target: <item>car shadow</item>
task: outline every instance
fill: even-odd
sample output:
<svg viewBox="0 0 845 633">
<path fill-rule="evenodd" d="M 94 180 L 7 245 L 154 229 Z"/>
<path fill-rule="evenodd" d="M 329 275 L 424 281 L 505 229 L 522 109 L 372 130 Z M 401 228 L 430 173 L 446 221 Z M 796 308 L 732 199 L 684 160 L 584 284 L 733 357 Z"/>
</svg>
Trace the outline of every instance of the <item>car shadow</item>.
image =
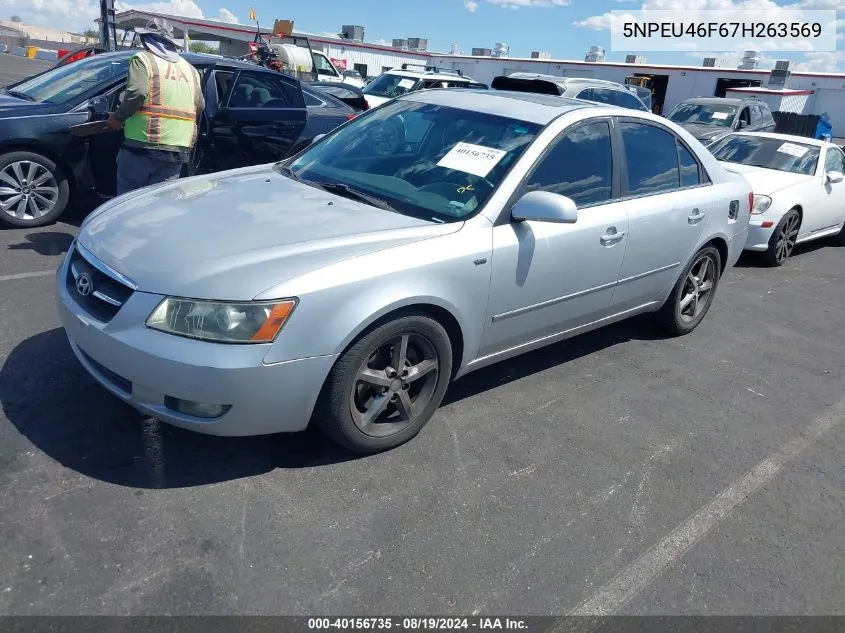
<svg viewBox="0 0 845 633">
<path fill-rule="evenodd" d="M 259 475 L 277 469 L 294 469 L 316 467 L 359 459 L 372 459 L 339 448 L 312 426 L 302 433 L 240 438 L 214 437 L 179 429 L 144 416 L 99 386 L 76 361 L 62 329 L 58 328 L 30 337 L 13 349 L 0 370 L 0 407 L 11 424 L 38 449 L 61 465 L 91 478 L 127 487 L 150 489 L 193 487 Z M 652 340 L 664 337 L 644 318 L 637 318 L 543 348 L 477 371 L 453 383 L 446 395 L 444 406 L 474 396 L 492 388 L 542 372 L 550 368 L 629 340 Z"/>
<path fill-rule="evenodd" d="M 836 248 L 832 238 L 824 238 L 811 241 L 796 245 L 790 258 L 791 259 L 812 253 L 821 249 L 831 247 Z M 744 251 L 735 265 L 740 268 L 771 268 L 764 262 L 762 253 L 748 251 Z M 787 265 L 789 260 L 784 264 Z"/>
<path fill-rule="evenodd" d="M 203 435 L 180 429 L 147 418 L 102 388 L 91 378 L 74 357 L 63 329 L 58 328 L 34 336 L 22 342 L 11 351 L 0 370 L 0 407 L 11 424 L 39 450 L 65 467 L 97 480 L 134 488 L 182 488 L 234 480 L 261 474 L 279 468 L 292 469 L 338 463 L 359 457 L 325 440 L 317 431 L 259 437 L 226 438 Z"/>
<path fill-rule="evenodd" d="M 658 340 L 670 337 L 654 326 L 650 315 L 642 315 L 633 318 L 526 353 L 473 372 L 457 380 L 451 385 L 441 406 L 445 406 L 479 394 L 498 386 L 522 379 L 614 346 L 634 340 Z"/>
<path fill-rule="evenodd" d="M 72 235 L 67 233 L 55 231 L 46 231 L 48 232 L 33 233 L 27 234 L 22 242 L 11 244 L 8 246 L 8 250 L 31 250 L 41 255 L 48 256 L 54 256 L 66 253 L 74 239 Z"/>
</svg>

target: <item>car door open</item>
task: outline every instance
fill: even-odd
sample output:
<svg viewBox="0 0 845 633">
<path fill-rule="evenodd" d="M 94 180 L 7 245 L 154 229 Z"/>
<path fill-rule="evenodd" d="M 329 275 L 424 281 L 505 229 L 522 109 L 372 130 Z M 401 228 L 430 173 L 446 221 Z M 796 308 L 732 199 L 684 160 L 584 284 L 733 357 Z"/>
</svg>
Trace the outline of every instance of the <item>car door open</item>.
<svg viewBox="0 0 845 633">
<path fill-rule="evenodd" d="M 480 349 L 483 357 L 563 332 L 574 325 L 595 321 L 607 316 L 613 290 L 622 264 L 628 225 L 624 204 L 617 199 L 609 119 L 587 121 L 565 131 L 537 163 L 520 190 L 521 198 L 513 205 L 511 220 L 494 227 L 491 287 L 487 322 Z M 540 201 L 525 197 L 530 191 L 563 198 L 554 206 L 564 210 L 574 203 L 575 216 L 557 218 L 537 212 L 526 214 L 525 207 L 531 205 L 537 210 Z"/>
<path fill-rule="evenodd" d="M 268 71 L 239 70 L 235 75 L 227 100 L 218 109 L 209 122 L 209 144 L 214 154 L 213 162 L 219 171 L 250 165 L 274 162 L 284 158 L 300 136 L 307 122 L 307 111 L 299 81 L 285 75 Z"/>
</svg>

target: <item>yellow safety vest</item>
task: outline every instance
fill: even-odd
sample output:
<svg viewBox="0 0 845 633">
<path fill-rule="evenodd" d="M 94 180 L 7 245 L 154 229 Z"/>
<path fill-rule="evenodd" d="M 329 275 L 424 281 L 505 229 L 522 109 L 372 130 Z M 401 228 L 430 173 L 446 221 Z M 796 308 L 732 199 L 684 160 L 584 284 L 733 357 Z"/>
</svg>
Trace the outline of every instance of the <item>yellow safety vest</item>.
<svg viewBox="0 0 845 633">
<path fill-rule="evenodd" d="M 189 63 L 180 57 L 177 62 L 169 62 L 143 50 L 134 56 L 146 67 L 149 78 L 149 91 L 144 105 L 124 122 L 124 138 L 147 145 L 186 148 L 192 147 L 196 136 L 196 91 L 200 89 L 198 73 Z"/>
</svg>

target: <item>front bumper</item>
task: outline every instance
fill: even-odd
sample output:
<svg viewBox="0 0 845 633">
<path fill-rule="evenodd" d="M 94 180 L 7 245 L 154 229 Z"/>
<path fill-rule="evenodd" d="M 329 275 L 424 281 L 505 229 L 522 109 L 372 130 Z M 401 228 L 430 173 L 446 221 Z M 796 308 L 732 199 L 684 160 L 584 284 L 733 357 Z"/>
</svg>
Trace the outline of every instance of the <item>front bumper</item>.
<svg viewBox="0 0 845 633">
<path fill-rule="evenodd" d="M 770 240 L 779 222 L 767 217 L 763 214 L 757 216 L 753 216 L 749 224 L 748 236 L 745 244 L 744 249 L 750 251 L 763 252 L 768 249 Z M 771 226 L 763 228 L 763 223 L 771 223 Z"/>
<path fill-rule="evenodd" d="M 56 288 L 59 315 L 75 355 L 88 372 L 109 391 L 143 413 L 170 424 L 202 433 L 226 436 L 241 436 L 300 431 L 306 428 L 323 383 L 337 356 L 321 356 L 269 364 L 263 362 L 272 345 L 226 345 L 188 339 L 151 330 L 143 324 L 162 296 L 135 291 L 112 319 L 106 322 L 93 316 L 72 297 L 66 282 L 69 257 L 57 271 Z M 173 398 L 206 404 L 229 405 L 229 410 L 218 418 L 202 418 L 184 414 L 166 406 Z"/>
</svg>

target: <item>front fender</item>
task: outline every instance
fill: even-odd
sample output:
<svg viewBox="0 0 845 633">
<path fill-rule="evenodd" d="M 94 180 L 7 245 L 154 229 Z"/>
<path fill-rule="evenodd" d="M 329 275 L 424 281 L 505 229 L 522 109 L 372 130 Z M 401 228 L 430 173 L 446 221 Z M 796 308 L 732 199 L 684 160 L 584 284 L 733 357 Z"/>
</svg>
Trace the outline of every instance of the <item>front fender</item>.
<svg viewBox="0 0 845 633">
<path fill-rule="evenodd" d="M 490 282 L 492 232 L 489 222 L 479 226 L 467 227 L 452 234 L 358 257 L 301 277 L 286 285 L 277 296 L 298 296 L 299 303 L 265 359 L 268 363 L 307 357 L 342 353 L 354 339 L 380 319 L 397 310 L 413 306 L 434 306 L 449 313 L 461 329 L 464 350 L 461 365 L 477 354 L 486 317 Z M 366 271 L 384 271 L 367 275 Z"/>
</svg>

